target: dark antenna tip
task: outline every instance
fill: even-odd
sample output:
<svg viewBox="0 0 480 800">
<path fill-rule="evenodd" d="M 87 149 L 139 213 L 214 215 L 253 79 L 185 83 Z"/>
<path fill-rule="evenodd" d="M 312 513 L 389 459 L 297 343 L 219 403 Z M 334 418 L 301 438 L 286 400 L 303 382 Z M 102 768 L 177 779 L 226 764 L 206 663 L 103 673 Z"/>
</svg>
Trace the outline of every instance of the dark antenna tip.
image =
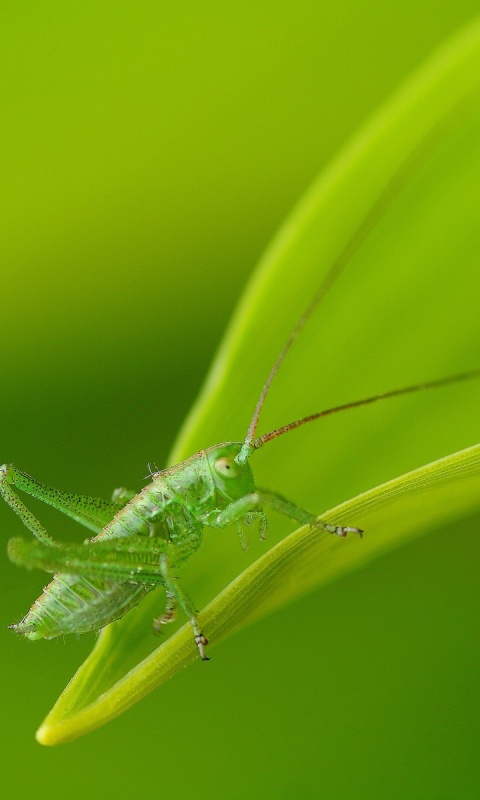
<svg viewBox="0 0 480 800">
<path fill-rule="evenodd" d="M 449 128 L 456 123 L 459 113 L 472 95 L 467 95 L 442 116 L 411 151 L 397 169 L 390 177 L 366 214 L 345 244 L 327 271 L 318 289 L 298 321 L 277 358 L 269 374 L 256 405 L 247 433 L 244 445 L 237 457 L 238 463 L 244 463 L 251 454 L 271 438 L 293 428 L 317 418 L 341 410 L 410 391 L 415 391 L 477 376 L 480 370 L 460 376 L 433 382 L 422 387 L 413 387 L 388 393 L 326 411 L 298 421 L 256 439 L 255 435 L 262 407 L 271 385 L 285 357 L 294 341 L 341 273 L 346 265 L 398 195 L 419 166 Z"/>
<path fill-rule="evenodd" d="M 421 383 L 375 395 L 361 400 L 355 401 L 321 411 L 292 422 L 261 436 L 254 440 L 253 448 L 258 449 L 271 440 L 278 437 L 291 430 L 318 419 L 335 413 L 370 404 L 379 401 L 403 395 L 442 387 L 451 384 L 473 379 L 480 377 L 480 368 L 470 371 L 453 375 L 427 382 Z"/>
</svg>

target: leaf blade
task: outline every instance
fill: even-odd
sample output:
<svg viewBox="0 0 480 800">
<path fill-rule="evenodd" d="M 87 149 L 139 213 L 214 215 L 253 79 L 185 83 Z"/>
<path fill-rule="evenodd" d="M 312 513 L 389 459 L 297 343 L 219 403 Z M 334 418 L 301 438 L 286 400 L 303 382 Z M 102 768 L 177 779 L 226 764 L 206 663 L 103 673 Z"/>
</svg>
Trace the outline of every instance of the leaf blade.
<svg viewBox="0 0 480 800">
<path fill-rule="evenodd" d="M 181 435 L 170 461 L 178 461 L 201 447 L 225 439 L 225 431 L 234 432 L 234 439 L 243 432 L 245 408 L 251 408 L 270 364 L 321 274 L 341 250 L 407 152 L 469 93 L 480 77 L 480 27 L 477 23 L 436 57 L 395 97 L 317 183 L 270 248 L 234 320 L 197 405 Z M 151 649 L 150 622 L 159 600 L 153 594 L 138 611 L 103 632 L 96 647 L 38 733 L 43 743 L 64 741 L 104 723 L 145 693 L 146 677 L 140 668 Z M 329 473 L 322 477 L 329 497 L 328 487 L 348 486 L 351 495 L 378 482 L 377 462 L 385 459 L 387 475 L 403 474 L 411 462 L 402 455 L 403 438 L 422 464 L 426 453 L 430 456 L 456 449 L 464 441 L 458 435 L 450 440 L 442 420 L 448 416 L 450 396 L 446 391 L 428 402 L 428 413 L 413 420 L 400 412 L 392 422 L 386 409 L 384 423 L 363 422 L 363 427 L 347 422 L 344 435 L 335 430 L 336 444 L 322 444 Z M 301 386 L 300 399 L 304 402 L 309 390 L 331 387 L 348 390 L 353 380 L 361 388 L 363 352 L 373 353 L 383 335 L 376 322 L 364 331 L 355 330 L 353 346 L 342 339 L 343 331 L 336 329 L 337 360 L 327 365 L 317 381 L 311 379 L 311 364 L 318 358 L 314 343 L 297 352 L 295 362 L 287 363 L 280 379 Z M 388 347 L 377 351 L 389 367 L 390 348 L 398 344 L 409 355 L 417 340 L 430 342 L 429 365 L 440 374 L 459 370 L 458 355 L 475 357 L 479 331 L 477 315 L 462 317 L 462 326 L 443 338 L 438 330 L 429 340 L 431 321 L 447 307 L 440 297 L 434 311 L 424 309 L 414 317 L 410 339 L 400 329 L 398 343 L 392 328 Z M 193 584 L 196 598 L 208 601 L 244 568 L 236 547 L 226 540 L 202 560 L 203 553 L 187 568 L 189 589 Z M 317 509 L 322 507 L 312 452 L 299 437 L 288 442 L 290 462 L 305 466 L 290 479 L 294 498 Z M 196 656 L 189 632 L 185 627 L 161 647 L 163 675 Z M 355 315 L 361 287 L 353 271 L 342 283 L 341 313 Z M 466 281 L 470 273 L 458 257 L 463 229 L 456 218 L 447 231 L 447 242 L 455 250 L 455 279 L 463 268 Z M 289 393 L 278 389 L 264 414 L 278 413 L 280 423 L 292 417 Z M 441 420 L 433 451 L 413 447 L 430 420 Z M 282 461 L 282 441 L 274 456 L 267 452 L 263 462 L 275 486 Z M 416 268 L 406 273 L 404 304 L 415 307 Z M 323 343 L 325 330 L 338 319 L 337 310 L 324 309 L 319 328 L 312 331 Z M 437 253 L 431 239 L 431 257 L 423 273 L 435 283 Z M 471 408 L 464 438 L 470 442 L 475 434 L 476 406 Z M 394 318 L 402 287 L 395 285 L 388 313 Z M 367 275 L 364 255 L 354 261 L 363 282 Z M 375 453 L 375 458 L 356 460 L 351 465 L 349 453 Z M 408 255 L 412 257 L 424 237 L 416 235 Z M 450 175 L 439 177 L 441 190 L 448 193 Z M 280 309 L 265 324 L 264 308 Z M 436 203 L 436 180 L 426 203 Z M 393 233 L 390 225 L 381 225 L 387 242 Z M 396 452 L 392 445 L 392 424 L 397 432 Z M 389 431 L 389 452 L 385 454 L 385 430 Z M 414 217 L 417 206 L 409 195 Z M 463 166 L 471 166 L 466 152 Z M 129 675 L 128 697 L 124 675 Z M 369 308 L 364 294 L 362 309 Z M 472 169 L 472 186 L 477 182 Z"/>
<path fill-rule="evenodd" d="M 462 517 L 480 508 L 480 444 L 430 464 L 363 494 L 322 515 L 327 522 L 348 519 L 360 520 L 368 531 L 363 541 L 355 538 L 347 543 L 320 530 L 304 527 L 289 535 L 250 566 L 202 611 L 202 621 L 211 638 L 211 645 L 304 594 L 417 535 L 447 519 Z M 68 706 L 69 687 L 36 734 L 40 743 L 50 745 L 69 741 L 94 730 L 124 711 L 199 656 L 187 623 L 152 654 L 126 675 L 124 679 L 90 705 L 75 712 L 74 706 Z M 96 666 L 95 654 L 80 669 L 69 691 L 77 692 L 77 683 L 87 684 Z"/>
</svg>

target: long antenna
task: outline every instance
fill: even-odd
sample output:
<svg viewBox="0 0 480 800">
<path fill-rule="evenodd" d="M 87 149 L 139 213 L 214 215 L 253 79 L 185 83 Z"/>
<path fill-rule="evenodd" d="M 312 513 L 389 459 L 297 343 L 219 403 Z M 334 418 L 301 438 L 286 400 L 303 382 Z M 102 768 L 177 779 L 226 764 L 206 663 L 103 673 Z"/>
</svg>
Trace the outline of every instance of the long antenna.
<svg viewBox="0 0 480 800">
<path fill-rule="evenodd" d="M 274 364 L 267 378 L 257 402 L 242 449 L 236 459 L 240 464 L 245 462 L 255 448 L 255 436 L 261 411 L 272 383 L 284 359 L 293 343 L 335 282 L 348 262 L 397 196 L 436 143 L 441 140 L 450 126 L 458 121 L 459 110 L 470 97 L 462 100 L 438 121 L 408 155 L 380 193 L 370 210 L 360 223 L 327 272 L 321 284 L 296 324 Z M 384 396 L 379 396 L 364 402 L 370 402 Z M 292 426 L 303 425 L 303 421 L 299 421 Z M 413 391 L 414 387 L 406 390 Z M 311 421 L 307 417 L 304 421 Z M 451 382 L 447 377 L 446 382 Z"/>
<path fill-rule="evenodd" d="M 251 446 L 253 450 L 257 450 L 269 441 L 291 430 L 325 416 L 357 407 L 367 405 L 382 400 L 406 394 L 423 391 L 429 389 L 438 388 L 450 384 L 480 377 L 480 368 L 471 371 L 454 375 L 424 383 L 414 385 L 390 391 L 372 396 L 368 398 L 352 402 L 321 411 L 292 422 L 257 438 L 252 442 Z"/>
</svg>

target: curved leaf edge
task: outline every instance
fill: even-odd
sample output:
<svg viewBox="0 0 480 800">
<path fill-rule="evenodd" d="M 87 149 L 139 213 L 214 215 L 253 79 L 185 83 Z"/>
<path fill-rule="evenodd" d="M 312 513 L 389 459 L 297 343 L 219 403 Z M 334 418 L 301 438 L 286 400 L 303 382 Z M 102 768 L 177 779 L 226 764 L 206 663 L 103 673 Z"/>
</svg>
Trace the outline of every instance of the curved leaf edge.
<svg viewBox="0 0 480 800">
<path fill-rule="evenodd" d="M 244 295 L 198 399 L 184 425 L 170 462 L 180 461 L 183 453 L 193 452 L 189 443 L 207 420 L 228 378 L 228 369 L 235 358 L 243 332 L 248 328 L 257 313 L 264 285 L 269 282 L 278 262 L 284 261 L 300 228 L 309 226 L 316 206 L 324 207 L 337 183 L 342 184 L 355 167 L 355 162 L 376 147 L 389 128 L 398 127 L 403 142 L 397 157 L 402 158 L 402 149 L 407 153 L 415 141 L 411 132 L 405 130 L 403 117 L 414 114 L 419 138 L 429 127 L 461 98 L 469 96 L 477 81 L 480 52 L 480 24 L 475 21 L 439 49 L 392 97 L 355 137 L 352 142 L 324 173 L 287 221 L 268 250 Z M 150 688 L 131 694 L 127 704 L 121 696 L 127 681 L 143 680 L 141 669 L 151 657 L 140 663 L 93 703 L 82 705 L 82 690 L 94 675 L 101 659 L 108 655 L 108 644 L 113 641 L 112 628 L 103 631 L 93 652 L 76 674 L 39 730 L 37 737 L 42 744 L 53 744 L 68 741 L 98 727 L 116 716 L 143 696 Z M 185 664 L 197 657 L 188 628 L 182 628 L 162 647 L 162 663 L 166 670 L 172 659 L 167 647 L 185 636 Z M 457 507 L 458 517 L 466 514 L 477 505 L 472 501 L 470 505 Z M 427 98 L 434 105 L 430 117 L 423 114 Z M 359 552 L 358 543 L 350 545 L 344 552 Z M 347 570 L 336 565 L 337 574 Z M 203 613 L 202 620 L 211 608 L 211 603 Z M 348 504 L 342 504 L 335 513 L 346 508 Z M 184 663 L 173 667 L 172 675 Z M 427 525 L 432 528 L 435 523 L 432 519 Z M 223 591 L 228 592 L 235 582 Z M 364 556 L 369 544 L 363 548 Z M 270 610 L 264 605 L 264 613 Z"/>
<path fill-rule="evenodd" d="M 322 520 L 360 522 L 368 532 L 362 541 L 357 537 L 341 541 L 318 528 L 304 527 L 297 529 L 254 562 L 207 605 L 200 614 L 203 626 L 208 632 L 211 646 L 254 621 L 354 568 L 364 564 L 392 548 L 434 528 L 443 522 L 468 516 L 480 507 L 480 444 L 437 460 L 363 493 L 322 514 Z M 72 706 L 68 698 L 87 680 L 91 662 L 95 663 L 95 650 L 78 671 L 36 733 L 39 744 L 50 745 L 68 742 L 96 729 L 117 716 L 199 656 L 188 622 L 93 703 L 76 712 L 68 713 Z"/>
<path fill-rule="evenodd" d="M 416 148 L 435 133 L 438 137 L 477 102 L 480 94 L 479 72 L 480 68 L 480 17 L 474 19 L 445 42 L 441 43 L 392 93 L 352 136 L 333 159 L 329 162 L 294 206 L 265 250 L 240 298 L 195 402 L 186 417 L 167 461 L 168 465 L 178 463 L 197 449 L 197 433 L 215 411 L 218 400 L 227 385 L 232 364 L 241 356 L 241 340 L 256 318 L 262 318 L 265 304 L 265 288 L 271 286 L 272 276 L 283 269 L 298 240 L 307 235 L 310 228 L 318 225 L 319 217 L 333 204 L 337 214 L 338 203 L 347 200 L 343 193 L 354 173 L 366 166 L 370 177 L 369 202 L 373 205 L 390 177 L 383 171 L 373 178 L 378 147 L 389 151 L 388 166 L 391 176 Z M 353 218 L 349 230 L 345 229 L 338 243 L 338 255 L 349 241 L 360 220 Z M 399 133 L 393 145 L 389 138 L 392 130 Z M 416 126 L 412 129 L 407 121 L 413 116 Z M 330 220 L 327 212 L 326 223 Z"/>
</svg>

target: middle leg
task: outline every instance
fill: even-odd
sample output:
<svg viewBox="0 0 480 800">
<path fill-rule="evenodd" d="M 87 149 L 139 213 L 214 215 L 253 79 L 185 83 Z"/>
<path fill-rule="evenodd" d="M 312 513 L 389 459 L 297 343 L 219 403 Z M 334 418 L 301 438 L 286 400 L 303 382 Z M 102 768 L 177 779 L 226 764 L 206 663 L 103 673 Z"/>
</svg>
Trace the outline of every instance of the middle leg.
<svg viewBox="0 0 480 800">
<path fill-rule="evenodd" d="M 207 639 L 200 628 L 193 605 L 171 573 L 170 566 L 167 554 L 163 553 L 160 557 L 160 570 L 167 593 L 167 598 L 169 593 L 173 596 L 189 620 L 193 630 L 195 640 L 202 660 L 208 661 L 209 659 L 206 654 L 205 647 L 208 643 Z"/>
</svg>

